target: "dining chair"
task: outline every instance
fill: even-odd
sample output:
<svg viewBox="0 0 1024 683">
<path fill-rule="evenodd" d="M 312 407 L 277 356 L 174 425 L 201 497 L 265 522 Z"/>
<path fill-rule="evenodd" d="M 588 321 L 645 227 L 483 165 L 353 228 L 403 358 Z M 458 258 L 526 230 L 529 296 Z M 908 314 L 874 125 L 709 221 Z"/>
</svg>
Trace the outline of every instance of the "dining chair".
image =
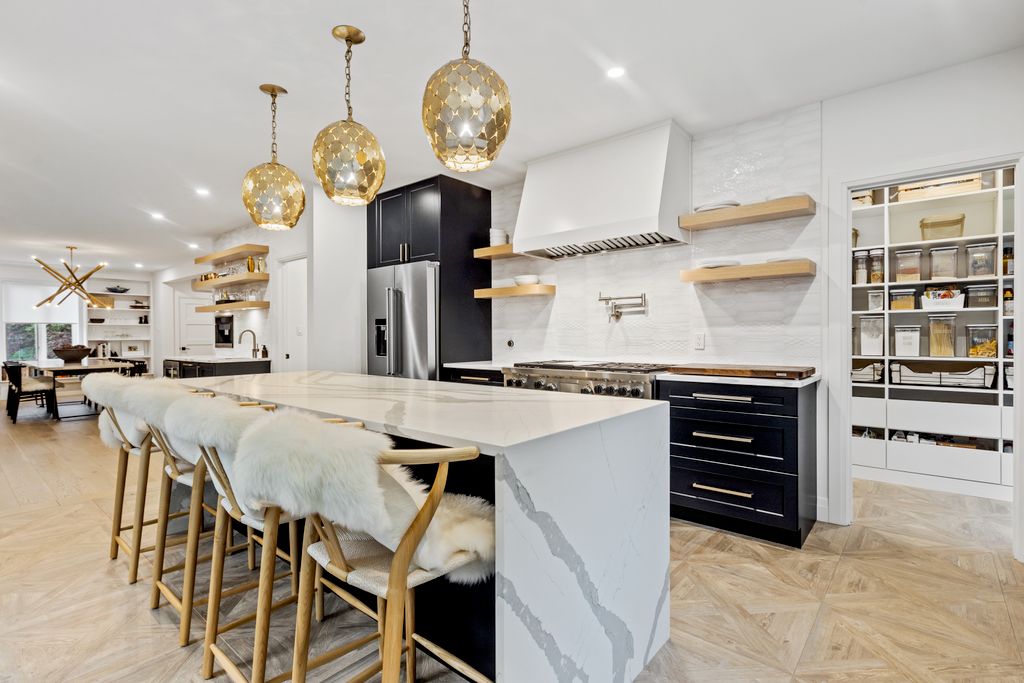
<svg viewBox="0 0 1024 683">
<path fill-rule="evenodd" d="M 55 379 L 47 380 L 27 376 L 24 372 L 26 368 L 23 364 L 11 361 L 3 361 L 3 368 L 9 380 L 6 402 L 7 413 L 13 424 L 17 422 L 20 404 L 27 401 L 32 401 L 41 407 L 45 407 L 49 414 L 53 414 L 56 401 L 56 389 L 64 385 Z"/>
</svg>

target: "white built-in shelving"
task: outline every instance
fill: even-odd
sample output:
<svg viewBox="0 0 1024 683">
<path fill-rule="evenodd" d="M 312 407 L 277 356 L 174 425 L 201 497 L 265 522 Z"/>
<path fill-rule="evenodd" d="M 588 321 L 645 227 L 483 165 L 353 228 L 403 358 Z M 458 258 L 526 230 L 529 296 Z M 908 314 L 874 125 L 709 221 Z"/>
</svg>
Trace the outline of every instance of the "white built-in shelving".
<svg viewBox="0 0 1024 683">
<path fill-rule="evenodd" d="M 1013 318 L 1003 313 L 1003 290 L 1013 287 L 1012 275 L 1003 274 L 1002 250 L 1013 245 L 1014 193 L 1012 169 L 997 168 L 980 171 L 982 188 L 953 195 L 900 201 L 894 185 L 872 189 L 873 204 L 851 206 L 851 225 L 859 231 L 858 243 L 850 252 L 884 248 L 884 281 L 850 286 L 851 370 L 879 362 L 884 369 L 879 383 L 851 381 L 851 452 L 855 476 L 1007 500 L 1012 496 L 1012 456 L 1003 449 L 1013 449 L 1012 394 L 1004 371 L 1014 366 L 1007 344 Z M 995 284 L 998 305 L 950 310 L 890 310 L 890 291 L 914 288 L 918 307 L 921 293 L 930 286 Z M 988 387 L 925 386 L 893 383 L 890 368 L 893 362 L 926 364 L 935 369 L 961 370 L 976 366 L 996 367 L 995 381 Z M 922 249 L 921 278 L 930 276 L 929 251 L 941 247 L 958 248 L 957 278 L 896 281 L 896 253 L 908 249 Z M 928 356 L 928 315 L 938 313 L 957 314 L 955 357 Z M 922 240 L 919 223 L 925 217 L 964 213 L 964 235 L 942 239 Z M 970 357 L 967 324 L 991 324 L 997 327 L 997 356 L 984 358 Z M 995 243 L 995 272 L 992 276 L 967 277 L 967 246 L 986 243 Z M 860 326 L 863 316 L 881 316 L 884 322 L 883 355 L 865 355 L 860 352 Z M 895 355 L 895 325 L 921 325 L 921 357 Z M 891 441 L 897 432 L 936 435 L 971 448 Z M 881 291 L 885 306 L 880 310 L 868 310 L 868 293 Z M 876 439 L 857 436 L 869 428 Z"/>
<path fill-rule="evenodd" d="M 89 280 L 90 292 L 104 303 L 104 307 L 86 306 L 86 344 L 98 350 L 101 357 L 108 358 L 113 357 L 151 362 L 152 330 L 151 323 L 142 320 L 151 320 L 152 301 L 149 281 L 141 280 L 102 278 L 97 276 Z M 108 292 L 107 287 L 124 287 L 128 292 Z"/>
</svg>

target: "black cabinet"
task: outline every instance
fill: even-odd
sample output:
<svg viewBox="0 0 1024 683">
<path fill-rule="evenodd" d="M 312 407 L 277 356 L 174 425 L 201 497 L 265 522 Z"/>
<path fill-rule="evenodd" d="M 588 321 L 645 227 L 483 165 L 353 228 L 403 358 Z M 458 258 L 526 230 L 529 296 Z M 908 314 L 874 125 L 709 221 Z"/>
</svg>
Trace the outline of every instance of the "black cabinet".
<svg viewBox="0 0 1024 683">
<path fill-rule="evenodd" d="M 219 362 L 164 360 L 164 376 L 171 378 L 197 378 L 249 374 L 261 374 L 270 373 L 271 360 Z"/>
<path fill-rule="evenodd" d="M 389 265 L 393 265 L 404 261 L 404 250 L 409 238 L 409 221 L 407 196 L 404 189 L 380 194 L 371 205 L 370 212 L 374 216 L 371 248 L 371 260 L 370 267 Z"/>
<path fill-rule="evenodd" d="M 450 368 L 443 368 L 440 374 L 441 381 L 455 382 L 480 385 L 499 386 L 504 386 L 504 378 L 503 373 L 499 370 L 482 370 Z"/>
<path fill-rule="evenodd" d="M 816 448 L 816 383 L 791 387 L 744 384 L 718 384 L 696 380 L 662 381 L 658 383 L 658 398 L 670 401 L 670 496 L 673 516 L 797 547 L 801 546 L 816 521 L 817 501 Z"/>
</svg>

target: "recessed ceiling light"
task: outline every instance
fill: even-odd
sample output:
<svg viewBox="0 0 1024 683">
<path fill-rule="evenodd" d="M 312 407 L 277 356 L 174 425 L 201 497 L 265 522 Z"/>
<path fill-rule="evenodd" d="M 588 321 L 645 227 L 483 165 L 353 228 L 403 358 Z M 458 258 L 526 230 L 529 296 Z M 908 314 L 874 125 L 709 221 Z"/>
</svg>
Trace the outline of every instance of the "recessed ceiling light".
<svg viewBox="0 0 1024 683">
<path fill-rule="evenodd" d="M 205 197 L 210 195 L 210 190 L 206 188 L 200 187 L 195 188 L 195 192 L 197 195 Z"/>
<path fill-rule="evenodd" d="M 150 215 L 152 219 L 157 220 L 164 220 L 165 216 L 162 213 L 158 212 L 150 212 Z"/>
<path fill-rule="evenodd" d="M 136 268 L 142 268 L 144 264 L 140 263 L 135 263 L 134 266 Z"/>
<path fill-rule="evenodd" d="M 619 66 L 610 67 L 606 72 L 607 77 L 614 79 L 620 78 L 625 75 L 626 71 L 623 67 Z"/>
<path fill-rule="evenodd" d="M 198 249 L 199 247 L 199 245 L 195 243 L 190 243 L 186 246 L 191 249 Z"/>
</svg>

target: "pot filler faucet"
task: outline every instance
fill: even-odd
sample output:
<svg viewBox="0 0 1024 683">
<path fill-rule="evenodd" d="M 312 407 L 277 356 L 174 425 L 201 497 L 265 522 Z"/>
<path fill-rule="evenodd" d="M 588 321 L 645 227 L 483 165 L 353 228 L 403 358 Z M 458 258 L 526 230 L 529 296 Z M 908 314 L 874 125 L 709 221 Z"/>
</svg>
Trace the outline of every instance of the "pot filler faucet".
<svg viewBox="0 0 1024 683">
<path fill-rule="evenodd" d="M 255 360 L 258 356 L 258 348 L 257 343 L 256 336 L 254 331 L 250 329 L 244 329 L 239 335 L 238 339 L 238 343 L 241 344 L 242 338 L 246 332 L 252 335 L 253 346 L 252 347 L 252 356 Z"/>
</svg>

